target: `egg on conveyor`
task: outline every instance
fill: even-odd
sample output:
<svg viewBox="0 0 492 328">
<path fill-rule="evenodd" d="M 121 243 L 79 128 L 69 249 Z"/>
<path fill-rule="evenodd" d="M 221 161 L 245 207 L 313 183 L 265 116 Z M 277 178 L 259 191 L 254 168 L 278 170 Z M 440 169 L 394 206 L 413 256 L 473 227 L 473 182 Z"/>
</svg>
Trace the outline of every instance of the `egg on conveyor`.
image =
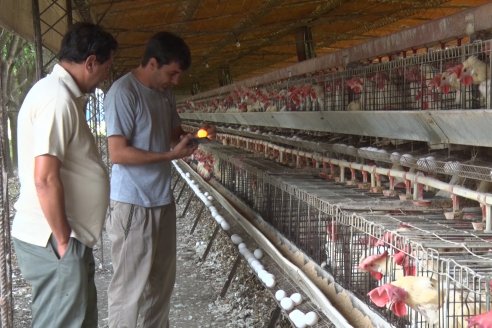
<svg viewBox="0 0 492 328">
<path fill-rule="evenodd" d="M 234 234 L 230 236 L 231 240 L 234 244 L 238 245 L 243 241 L 241 237 L 239 235 L 235 234 Z"/>
<path fill-rule="evenodd" d="M 283 310 L 289 311 L 293 309 L 294 305 L 293 301 L 288 297 L 283 297 L 285 298 L 281 299 L 280 304 Z"/>
<path fill-rule="evenodd" d="M 294 324 L 296 328 L 305 328 L 307 325 L 305 321 L 305 314 L 301 311 L 297 309 L 296 309 L 289 313 L 289 317 Z"/>
<path fill-rule="evenodd" d="M 230 226 L 228 222 L 224 220 L 220 223 L 222 229 L 225 231 L 228 231 L 230 228 Z"/>
<path fill-rule="evenodd" d="M 277 301 L 281 301 L 282 299 L 286 297 L 286 293 L 285 291 L 280 289 L 281 290 L 277 290 L 275 294 L 275 297 Z"/>
<path fill-rule="evenodd" d="M 257 259 L 261 259 L 263 256 L 263 252 L 262 250 L 258 248 L 258 249 L 255 250 L 253 254 L 254 254 L 254 255 Z"/>
<path fill-rule="evenodd" d="M 306 312 L 304 319 L 305 319 L 305 323 L 309 326 L 314 326 L 318 321 L 318 316 L 316 312 L 312 311 L 311 311 L 307 313 Z"/>
<path fill-rule="evenodd" d="M 301 304 L 303 299 L 301 294 L 299 293 L 293 293 L 290 297 L 292 301 L 293 301 L 295 305 L 297 305 Z"/>
</svg>

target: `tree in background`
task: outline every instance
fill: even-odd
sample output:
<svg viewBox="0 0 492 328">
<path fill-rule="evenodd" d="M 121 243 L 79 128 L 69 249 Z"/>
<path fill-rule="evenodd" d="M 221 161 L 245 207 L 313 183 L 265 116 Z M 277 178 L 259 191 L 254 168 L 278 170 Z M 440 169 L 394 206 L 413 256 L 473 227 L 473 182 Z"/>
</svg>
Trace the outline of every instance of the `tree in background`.
<svg viewBox="0 0 492 328">
<path fill-rule="evenodd" d="M 0 85 L 1 89 L 0 98 L 0 115 L 1 129 L 0 136 L 5 143 L 5 164 L 8 172 L 10 175 L 17 166 L 17 117 L 22 102 L 27 92 L 35 81 L 35 52 L 33 44 L 23 39 L 17 35 L 6 30 L 0 28 Z"/>
</svg>

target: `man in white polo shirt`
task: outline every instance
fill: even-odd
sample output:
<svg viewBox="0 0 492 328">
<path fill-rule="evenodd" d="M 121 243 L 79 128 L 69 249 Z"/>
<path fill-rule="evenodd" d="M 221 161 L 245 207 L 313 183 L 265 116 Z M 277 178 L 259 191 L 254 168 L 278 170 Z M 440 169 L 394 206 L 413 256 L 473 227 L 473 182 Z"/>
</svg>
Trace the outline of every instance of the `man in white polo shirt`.
<svg viewBox="0 0 492 328">
<path fill-rule="evenodd" d="M 109 192 L 108 177 L 85 117 L 86 94 L 94 91 L 97 85 L 108 77 L 117 42 L 113 37 L 98 26 L 88 23 L 76 23 L 63 38 L 60 51 L 58 55 L 59 63 L 55 65 L 51 74 L 37 82 L 27 95 L 19 112 L 18 127 L 19 178 L 21 186 L 19 198 L 15 205 L 16 212 L 12 233 L 15 249 L 22 275 L 32 286 L 32 327 L 46 328 L 97 327 L 97 306 L 94 273 L 95 269 L 92 248 L 96 243 L 102 230 L 108 203 Z"/>
</svg>

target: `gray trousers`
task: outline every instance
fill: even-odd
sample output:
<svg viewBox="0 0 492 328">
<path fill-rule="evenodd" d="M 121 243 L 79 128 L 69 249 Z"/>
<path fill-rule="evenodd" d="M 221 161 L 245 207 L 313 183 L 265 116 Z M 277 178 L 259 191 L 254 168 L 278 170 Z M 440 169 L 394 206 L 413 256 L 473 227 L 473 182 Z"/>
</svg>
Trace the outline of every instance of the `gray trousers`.
<svg viewBox="0 0 492 328">
<path fill-rule="evenodd" d="M 171 298 L 176 276 L 176 211 L 174 203 L 160 207 L 147 208 L 125 203 L 111 201 L 106 224 L 106 228 L 109 238 L 112 242 L 111 251 L 113 270 L 113 276 L 108 289 L 108 309 L 109 313 L 108 322 L 110 328 L 134 328 L 141 323 L 143 328 L 165 328 L 169 326 L 168 322 Z"/>
<path fill-rule="evenodd" d="M 22 275 L 32 286 L 32 328 L 47 328 L 78 328 L 82 327 L 93 328 L 98 328 L 97 297 L 94 280 L 95 266 L 92 250 L 74 238 L 70 238 L 68 248 L 63 257 L 59 260 L 56 249 L 56 243 L 53 236 L 46 247 L 36 246 L 13 238 L 16 255 Z"/>
</svg>

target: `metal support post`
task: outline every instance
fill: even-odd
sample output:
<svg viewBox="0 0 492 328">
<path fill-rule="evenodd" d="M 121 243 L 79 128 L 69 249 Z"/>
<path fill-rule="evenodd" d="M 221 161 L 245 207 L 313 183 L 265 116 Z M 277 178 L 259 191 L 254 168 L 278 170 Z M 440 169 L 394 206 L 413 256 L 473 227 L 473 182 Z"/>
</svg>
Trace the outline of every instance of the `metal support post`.
<svg viewBox="0 0 492 328">
<path fill-rule="evenodd" d="M 219 224 L 216 224 L 215 230 L 214 231 L 209 242 L 205 251 L 201 259 L 202 263 L 203 262 L 205 261 L 212 246 L 214 240 L 219 230 L 220 226 Z"/>
<path fill-rule="evenodd" d="M 184 186 L 182 186 L 177 198 L 176 199 L 176 204 L 180 202 L 179 201 L 182 195 L 184 190 L 187 185 L 186 181 L 184 179 L 183 185 Z"/>
<path fill-rule="evenodd" d="M 189 206 L 192 200 L 195 198 L 196 194 L 193 192 L 191 192 L 189 197 L 184 208 L 182 212 L 179 216 L 180 217 L 184 217 L 185 214 L 188 209 Z"/>
<path fill-rule="evenodd" d="M 229 274 L 227 279 L 221 291 L 220 296 L 223 298 L 225 295 L 236 272 L 239 265 L 241 261 L 241 255 L 238 255 Z"/>
<path fill-rule="evenodd" d="M 197 225 L 205 207 L 206 206 L 202 203 L 201 203 L 202 205 L 199 210 L 196 217 L 192 227 L 190 230 L 190 234 L 194 234 L 193 233 Z"/>
<path fill-rule="evenodd" d="M 270 321 L 267 327 L 270 328 L 274 328 L 280 316 L 281 312 L 281 310 L 279 306 L 277 306 L 272 312 L 271 314 Z"/>
<path fill-rule="evenodd" d="M 172 187 L 173 192 L 174 191 L 177 185 L 181 179 L 177 178 L 176 181 L 175 181 L 173 186 Z"/>
</svg>

